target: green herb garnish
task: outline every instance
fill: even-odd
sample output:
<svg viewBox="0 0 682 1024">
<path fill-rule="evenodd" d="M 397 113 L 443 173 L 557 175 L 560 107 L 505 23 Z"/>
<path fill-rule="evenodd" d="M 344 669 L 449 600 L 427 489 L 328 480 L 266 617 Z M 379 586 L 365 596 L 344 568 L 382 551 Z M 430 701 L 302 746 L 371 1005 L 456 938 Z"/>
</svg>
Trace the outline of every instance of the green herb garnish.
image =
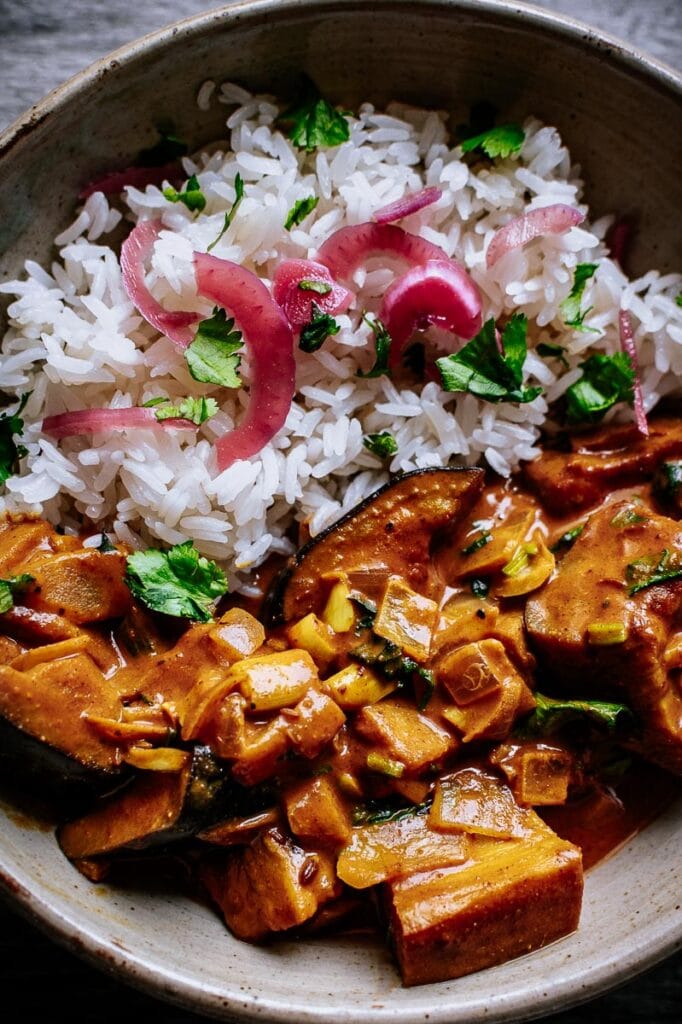
<svg viewBox="0 0 682 1024">
<path fill-rule="evenodd" d="M 14 595 L 24 590 L 33 583 L 35 578 L 28 574 L 21 574 L 17 576 L 4 579 L 0 579 L 0 613 L 4 613 L 10 610 L 14 605 Z"/>
<path fill-rule="evenodd" d="M 97 551 L 104 554 L 113 553 L 117 552 L 117 548 L 110 540 L 106 533 L 102 532 L 100 536 L 100 543 L 97 548 Z"/>
<path fill-rule="evenodd" d="M 522 387 L 523 369 L 527 351 L 527 320 L 524 314 L 514 314 L 505 327 L 502 336 L 502 352 L 498 347 L 494 322 L 492 318 L 487 321 L 481 331 L 458 352 L 436 360 L 444 390 L 449 392 L 466 391 L 488 402 L 512 401 L 522 403 L 530 402 L 541 393 L 542 387 Z"/>
<path fill-rule="evenodd" d="M 610 521 L 610 525 L 617 528 L 621 528 L 644 523 L 648 521 L 648 517 L 642 514 L 631 506 L 627 506 L 616 513 Z"/>
<path fill-rule="evenodd" d="M 676 297 L 675 301 L 678 306 L 682 307 L 682 292 L 680 292 Z"/>
<path fill-rule="evenodd" d="M 679 503 L 682 498 L 682 461 L 665 461 L 659 466 L 654 479 L 654 492 L 659 499 L 665 502 Z"/>
<path fill-rule="evenodd" d="M 486 579 L 473 578 L 470 585 L 472 594 L 477 597 L 482 598 L 487 597 L 490 589 L 490 584 Z"/>
<path fill-rule="evenodd" d="M 525 134 L 522 128 L 516 124 L 506 124 L 491 128 L 479 134 L 464 140 L 461 144 L 461 149 L 464 154 L 477 150 L 482 152 L 492 159 L 497 158 L 506 158 L 517 155 L 520 151 L 525 140 Z"/>
<path fill-rule="evenodd" d="M 300 330 L 299 347 L 304 352 L 313 352 L 320 348 L 326 339 L 339 333 L 341 327 L 332 316 L 323 312 L 319 306 L 313 301 L 311 305 L 312 320 Z"/>
<path fill-rule="evenodd" d="M 565 356 L 566 347 L 558 344 L 545 342 L 540 342 L 536 347 L 537 354 L 544 358 L 558 358 L 565 368 L 569 366 L 568 361 Z"/>
<path fill-rule="evenodd" d="M 215 563 L 200 555 L 190 540 L 164 551 L 153 549 L 134 553 L 127 558 L 126 581 L 133 595 L 154 611 L 202 622 L 211 622 L 214 603 L 229 589 L 223 572 Z"/>
<path fill-rule="evenodd" d="M 231 224 L 244 195 L 244 184 L 240 174 L 237 172 L 234 183 L 235 191 L 235 198 L 229 211 L 225 213 L 224 222 L 220 232 L 207 248 L 207 252 L 211 252 L 229 228 Z"/>
<path fill-rule="evenodd" d="M 17 445 L 14 437 L 23 435 L 24 421 L 21 414 L 30 396 L 30 392 L 22 395 L 18 407 L 14 413 L 8 414 L 4 411 L 0 416 L 0 485 L 5 483 L 8 478 L 13 475 L 16 462 L 27 454 L 27 449 L 21 444 Z"/>
<path fill-rule="evenodd" d="M 583 321 L 586 315 L 591 311 L 592 307 L 581 312 L 582 299 L 587 281 L 591 279 L 598 268 L 598 264 L 590 263 L 581 263 L 576 266 L 572 288 L 568 296 L 560 303 L 559 308 L 566 325 L 580 331 L 592 331 L 596 329 L 584 327 Z"/>
<path fill-rule="evenodd" d="M 392 340 L 383 323 L 376 316 L 372 321 L 365 315 L 362 320 L 373 330 L 375 341 L 375 363 L 368 372 L 357 370 L 356 375 L 362 378 L 374 378 L 391 373 L 388 362 Z"/>
<path fill-rule="evenodd" d="M 421 666 L 411 658 L 403 653 L 399 646 L 374 635 L 373 639 L 350 650 L 348 655 L 364 664 L 371 666 L 389 680 L 396 680 L 400 689 L 417 686 L 422 690 L 420 698 L 415 692 L 415 701 L 420 712 L 426 707 L 435 689 L 435 677 L 432 671 Z"/>
<path fill-rule="evenodd" d="M 294 145 L 309 152 L 321 147 L 334 147 L 348 140 L 350 136 L 349 125 L 344 115 L 338 111 L 325 99 L 321 96 L 314 83 L 305 77 L 302 91 L 296 102 L 281 115 L 279 120 L 290 125 L 288 134 Z"/>
<path fill-rule="evenodd" d="M 626 568 L 626 580 L 630 583 L 628 594 L 632 596 L 649 587 L 682 578 L 682 560 L 679 555 L 673 554 L 667 549 L 663 549 L 662 553 L 644 557 L 628 564 Z"/>
<path fill-rule="evenodd" d="M 582 377 L 569 387 L 566 392 L 566 415 L 569 422 L 595 423 L 600 421 L 608 409 L 620 402 L 633 403 L 635 374 L 630 357 L 625 352 L 618 352 L 613 355 L 593 354 L 580 364 L 583 372 Z"/>
<path fill-rule="evenodd" d="M 196 175 L 192 175 L 187 182 L 184 191 L 178 192 L 174 187 L 170 186 L 163 190 L 163 194 L 166 199 L 173 203 L 181 202 L 192 212 L 200 212 L 206 207 L 206 199 L 201 189 Z"/>
<path fill-rule="evenodd" d="M 366 804 L 356 805 L 352 813 L 352 822 L 354 826 L 371 825 L 399 821 L 409 817 L 427 813 L 431 805 L 430 801 L 418 805 L 396 806 L 389 804 L 381 804 L 375 801 L 371 801 Z"/>
<path fill-rule="evenodd" d="M 179 418 L 186 419 L 199 426 L 218 412 L 217 402 L 212 398 L 190 396 L 182 400 L 177 404 L 172 404 L 168 398 L 153 399 L 146 403 L 144 407 L 154 407 L 156 419 L 162 421 L 169 419 Z"/>
<path fill-rule="evenodd" d="M 611 734 L 622 729 L 632 729 L 635 719 L 630 709 L 625 704 L 597 701 L 575 700 L 555 700 L 536 691 L 534 695 L 536 702 L 536 707 L 520 726 L 519 734 L 532 736 L 550 734 L 560 729 L 568 723 L 583 719 L 605 728 Z"/>
<path fill-rule="evenodd" d="M 479 550 L 492 541 L 492 534 L 487 531 L 480 531 L 478 537 L 474 539 L 471 543 L 461 550 L 460 554 L 464 556 L 468 556 Z"/>
<path fill-rule="evenodd" d="M 301 280 L 298 286 L 301 290 L 306 291 L 314 292 L 320 295 L 325 295 L 331 293 L 332 289 L 332 285 L 326 282 L 318 280 Z"/>
<path fill-rule="evenodd" d="M 211 317 L 203 320 L 199 324 L 192 342 L 185 351 L 185 357 L 191 377 L 200 382 L 211 383 L 230 388 L 240 387 L 242 383 L 238 373 L 241 357 L 237 352 L 243 345 L 241 332 L 234 330 L 234 319 L 227 319 L 225 310 L 215 307 Z"/>
<path fill-rule="evenodd" d="M 388 431 L 383 431 L 379 433 L 370 434 L 363 437 L 363 445 L 373 454 L 382 459 L 387 458 L 397 453 L 398 449 L 398 445 L 393 435 Z"/>
<path fill-rule="evenodd" d="M 292 227 L 299 225 L 315 208 L 318 204 L 320 198 L 313 196 L 296 201 L 288 213 L 284 224 L 285 230 L 290 231 Z"/>
<path fill-rule="evenodd" d="M 551 552 L 555 553 L 563 549 L 572 547 L 575 542 L 585 529 L 586 523 L 581 523 L 563 533 L 551 548 Z"/>
</svg>

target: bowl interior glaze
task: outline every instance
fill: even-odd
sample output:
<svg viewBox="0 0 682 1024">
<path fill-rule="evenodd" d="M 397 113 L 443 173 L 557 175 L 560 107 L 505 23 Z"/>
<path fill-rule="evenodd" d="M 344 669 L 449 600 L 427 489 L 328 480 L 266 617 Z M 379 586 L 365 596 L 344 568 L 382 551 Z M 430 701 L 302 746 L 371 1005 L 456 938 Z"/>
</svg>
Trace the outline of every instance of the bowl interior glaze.
<svg viewBox="0 0 682 1024">
<path fill-rule="evenodd" d="M 464 119 L 472 102 L 487 98 L 512 118 L 532 113 L 559 127 L 582 167 L 594 214 L 614 212 L 636 216 L 640 229 L 632 260 L 636 269 L 679 267 L 681 255 L 675 213 L 682 207 L 681 140 L 671 138 L 670 126 L 679 123 L 680 84 L 672 73 L 578 26 L 517 4 L 491 2 L 319 0 L 255 0 L 198 16 L 124 48 L 60 88 L 0 138 L 0 274 L 15 276 L 26 257 L 50 260 L 53 236 L 69 222 L 79 188 L 102 171 L 129 163 L 140 149 L 156 141 L 155 126 L 171 117 L 179 134 L 194 146 L 222 136 L 226 109 L 215 102 L 207 113 L 196 108 L 196 93 L 204 79 L 234 80 L 252 88 L 290 94 L 303 70 L 332 98 L 350 107 L 367 98 L 380 105 L 392 98 L 449 109 L 455 124 Z M 449 983 L 403 990 L 389 953 L 366 939 L 321 940 L 256 948 L 234 940 L 211 910 L 169 892 L 114 889 L 88 884 L 60 854 L 51 834 L 30 827 L 8 807 L 1 811 L 0 866 L 6 888 L 25 911 L 62 941 L 130 981 L 198 1011 L 226 1019 L 339 1024 L 392 1021 L 402 1024 L 530 1019 L 587 998 L 631 976 L 673 950 L 680 941 L 679 801 L 627 846 L 588 874 L 582 924 L 576 935 L 514 962 Z"/>
</svg>

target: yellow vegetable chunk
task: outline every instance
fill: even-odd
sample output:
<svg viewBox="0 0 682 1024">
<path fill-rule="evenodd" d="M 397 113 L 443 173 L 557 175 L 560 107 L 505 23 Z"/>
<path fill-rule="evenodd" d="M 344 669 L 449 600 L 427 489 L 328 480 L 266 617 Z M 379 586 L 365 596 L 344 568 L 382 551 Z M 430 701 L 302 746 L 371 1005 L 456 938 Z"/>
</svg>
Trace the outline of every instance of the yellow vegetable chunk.
<svg viewBox="0 0 682 1024">
<path fill-rule="evenodd" d="M 251 656 L 265 643 L 265 631 L 263 626 L 254 616 L 243 610 L 235 607 L 228 610 L 221 618 L 219 624 L 210 630 L 209 635 L 216 648 L 218 657 L 231 663 Z"/>
<path fill-rule="evenodd" d="M 341 845 L 347 842 L 351 834 L 351 824 L 346 806 L 339 794 L 333 781 L 327 776 L 320 776 L 300 783 L 286 791 L 284 795 L 284 804 L 290 828 L 294 835 L 307 839 L 315 840 L 322 844 L 328 843 Z"/>
<path fill-rule="evenodd" d="M 350 590 L 348 584 L 345 580 L 341 580 L 333 586 L 322 614 L 323 620 L 337 633 L 345 633 L 352 629 L 355 623 L 355 611 L 350 596 Z"/>
<path fill-rule="evenodd" d="M 578 926 L 583 884 L 581 852 L 577 847 L 559 838 L 532 811 L 528 811 L 529 836 L 506 840 L 477 836 L 469 838 L 469 858 L 466 863 L 390 882 L 386 896 L 394 945 L 404 984 L 408 986 L 452 979 L 503 962 L 539 948 L 573 931 Z"/>
<path fill-rule="evenodd" d="M 458 832 L 497 837 L 503 839 L 526 836 L 529 830 L 525 822 L 527 814 L 517 805 L 509 788 L 496 775 L 471 766 L 438 780 L 428 818 L 431 828 L 446 832 Z"/>
<path fill-rule="evenodd" d="M 490 530 L 476 528 L 463 538 L 462 548 L 451 557 L 448 569 L 448 579 L 454 579 L 460 577 L 489 576 L 502 570 L 512 557 L 517 548 L 527 537 L 532 529 L 535 518 L 535 509 L 515 509 L 508 519 L 498 526 L 493 526 Z M 486 543 L 478 545 L 484 536 L 489 536 L 490 540 Z"/>
<path fill-rule="evenodd" d="M 189 765 L 191 758 L 190 753 L 177 748 L 161 747 L 138 747 L 131 747 L 123 756 L 123 760 L 134 767 L 144 770 L 166 772 L 179 772 Z"/>
<path fill-rule="evenodd" d="M 364 889 L 379 883 L 403 877 L 418 871 L 422 872 L 465 862 L 468 855 L 468 839 L 463 835 L 445 835 L 430 829 L 425 813 L 408 813 L 403 819 L 354 828 L 350 843 L 341 851 L 337 864 L 337 876 L 345 883 L 356 889 Z"/>
<path fill-rule="evenodd" d="M 531 543 L 519 548 L 508 564 L 513 567 L 505 574 L 503 569 L 503 577 L 494 583 L 494 589 L 497 594 L 506 597 L 521 596 L 537 589 L 548 580 L 555 568 L 555 558 L 552 552 L 546 546 L 542 533 L 536 531 L 533 535 Z M 518 552 L 524 553 L 526 557 L 519 557 Z"/>
<path fill-rule="evenodd" d="M 379 745 L 378 753 L 386 754 L 390 758 L 403 764 L 407 772 L 416 773 L 439 762 L 456 748 L 457 742 L 453 736 L 404 700 L 390 698 L 377 704 L 361 709 L 355 720 L 356 729 L 361 735 Z"/>
<path fill-rule="evenodd" d="M 394 691 L 397 685 L 395 681 L 388 680 L 381 677 L 365 665 L 353 663 L 325 680 L 325 684 L 340 707 L 346 710 L 356 710 L 366 705 L 374 704 Z"/>
<path fill-rule="evenodd" d="M 233 666 L 230 673 L 247 702 L 248 709 L 253 712 L 259 712 L 276 710 L 293 705 L 303 696 L 312 684 L 318 682 L 318 673 L 314 662 L 307 651 L 292 649 L 267 655 L 246 659 Z"/>
<path fill-rule="evenodd" d="M 392 576 L 389 580 L 373 626 L 374 633 L 395 644 L 407 655 L 420 662 L 426 661 L 429 655 L 432 635 L 438 622 L 439 612 L 437 603 L 417 593 L 407 586 L 400 577 Z"/>
<path fill-rule="evenodd" d="M 286 631 L 288 640 L 292 646 L 307 651 L 321 669 L 325 669 L 338 653 L 334 640 L 334 631 L 330 625 L 318 618 L 316 614 L 312 612 L 290 625 Z"/>
</svg>

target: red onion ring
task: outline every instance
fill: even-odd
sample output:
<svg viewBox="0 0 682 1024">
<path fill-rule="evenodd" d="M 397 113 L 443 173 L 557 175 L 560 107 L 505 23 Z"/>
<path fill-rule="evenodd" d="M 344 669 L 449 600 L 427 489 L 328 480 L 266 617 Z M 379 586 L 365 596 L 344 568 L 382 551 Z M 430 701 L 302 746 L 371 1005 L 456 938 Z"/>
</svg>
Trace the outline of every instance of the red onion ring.
<svg viewBox="0 0 682 1024">
<path fill-rule="evenodd" d="M 621 309 L 619 313 L 619 331 L 621 348 L 630 358 L 635 375 L 633 387 L 635 420 L 639 431 L 643 436 L 649 436 L 649 429 L 645 411 L 639 371 L 637 351 L 634 339 L 634 335 L 630 313 Z"/>
<path fill-rule="evenodd" d="M 298 329 L 312 321 L 312 302 L 325 314 L 333 315 L 346 311 L 353 299 L 353 295 L 348 289 L 334 281 L 328 268 L 317 262 L 301 259 L 290 259 L 279 264 L 273 277 L 273 296 L 278 305 L 282 308 L 292 328 Z M 330 287 L 330 291 L 324 294 L 302 289 L 300 285 L 302 281 L 310 281 L 319 282 Z"/>
<path fill-rule="evenodd" d="M 562 204 L 554 204 L 533 210 L 516 217 L 495 233 L 488 247 L 486 255 L 486 265 L 489 270 L 504 256 L 511 251 L 522 247 L 537 237 L 547 234 L 559 234 L 583 222 L 585 216 L 577 208 Z"/>
<path fill-rule="evenodd" d="M 342 228 L 331 235 L 318 251 L 318 261 L 328 267 L 335 279 L 349 280 L 356 269 L 371 257 L 384 254 L 401 260 L 410 265 L 419 265 L 431 260 L 448 260 L 447 255 L 442 248 L 418 236 L 405 231 L 395 225 L 367 222 L 359 225 Z"/>
<path fill-rule="evenodd" d="M 143 189 L 150 184 L 160 186 L 166 179 L 172 184 L 179 183 L 183 175 L 182 166 L 177 160 L 160 166 L 131 166 L 118 171 L 109 172 L 101 177 L 87 184 L 80 192 L 78 198 L 85 199 L 96 192 L 101 192 L 106 195 L 120 194 L 126 186 L 133 186 L 139 189 Z"/>
<path fill-rule="evenodd" d="M 382 207 L 373 214 L 373 221 L 380 224 L 390 223 L 405 217 L 422 209 L 438 201 L 442 195 L 442 190 L 436 187 L 427 187 L 416 193 L 405 196 L 400 199 Z"/>
<path fill-rule="evenodd" d="M 134 428 L 145 429 L 167 428 L 196 430 L 195 424 L 190 420 L 183 418 L 170 418 L 161 421 L 157 419 L 153 408 L 136 407 L 120 408 L 119 409 L 107 408 L 90 409 L 65 413 L 46 417 L 42 424 L 42 431 L 57 439 L 83 434 L 104 433 L 114 430 L 122 430 Z"/>
</svg>

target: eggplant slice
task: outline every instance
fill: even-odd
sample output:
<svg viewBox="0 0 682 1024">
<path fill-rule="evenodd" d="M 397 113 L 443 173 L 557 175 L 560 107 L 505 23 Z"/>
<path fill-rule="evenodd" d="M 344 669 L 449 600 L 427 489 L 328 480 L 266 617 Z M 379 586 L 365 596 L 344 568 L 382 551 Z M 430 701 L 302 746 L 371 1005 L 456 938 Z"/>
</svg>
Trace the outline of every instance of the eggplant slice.
<svg viewBox="0 0 682 1024">
<path fill-rule="evenodd" d="M 367 498 L 346 515 L 299 550 L 276 578 L 265 601 L 264 614 L 269 625 L 274 626 L 302 617 L 312 611 L 320 612 L 333 578 L 344 572 L 351 580 L 379 578 L 385 581 L 390 574 L 400 575 L 415 591 L 430 597 L 440 589 L 441 583 L 432 555 L 434 545 L 445 530 L 459 523 L 472 507 L 482 491 L 485 475 L 481 469 L 437 468 L 408 473 L 389 483 Z"/>
</svg>

